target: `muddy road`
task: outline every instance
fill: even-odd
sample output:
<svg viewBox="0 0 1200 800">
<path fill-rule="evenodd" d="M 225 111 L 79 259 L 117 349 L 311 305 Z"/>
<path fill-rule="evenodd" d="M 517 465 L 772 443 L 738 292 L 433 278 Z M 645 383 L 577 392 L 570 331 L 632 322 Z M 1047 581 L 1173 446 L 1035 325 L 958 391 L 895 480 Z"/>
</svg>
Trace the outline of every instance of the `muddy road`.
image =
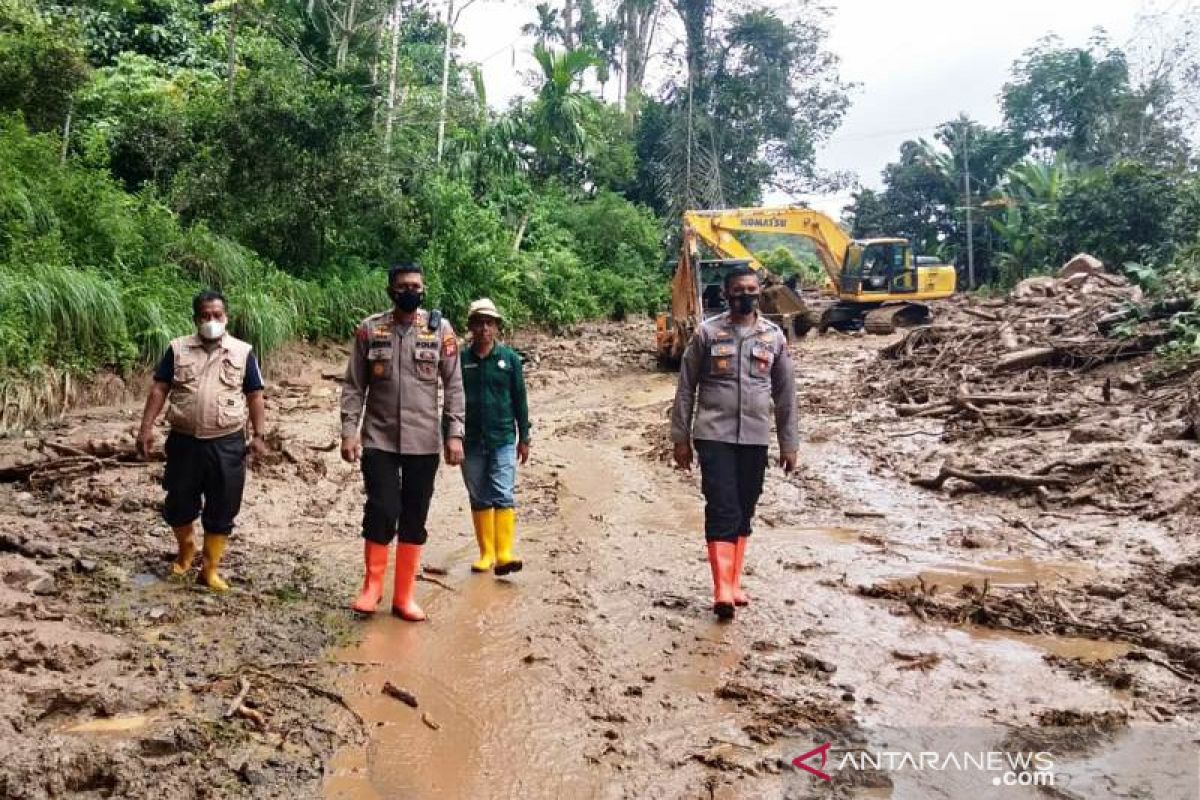
<svg viewBox="0 0 1200 800">
<path fill-rule="evenodd" d="M 464 488 L 456 471 L 442 467 L 419 595 L 431 621 L 416 626 L 382 615 L 360 622 L 344 610 L 359 582 L 360 478 L 335 452 L 337 350 L 297 352 L 269 366 L 275 461 L 252 477 L 228 572 L 236 591 L 224 598 L 164 580 L 172 553 L 170 535 L 156 519 L 158 465 L 109 464 L 0 486 L 0 664 L 7 687 L 0 713 L 0 796 L 234 796 L 362 798 L 504 797 L 1194 797 L 1200 567 L 1187 527 L 1089 507 L 1046 514 L 1036 504 L 980 492 L 937 492 L 915 486 L 908 471 L 938 472 L 938 421 L 901 419 L 861 387 L 887 339 L 837 336 L 795 343 L 802 430 L 801 465 L 793 476 L 770 471 L 743 581 L 753 603 L 726 626 L 711 616 L 698 475 L 673 471 L 666 432 L 674 376 L 653 370 L 643 324 L 591 326 L 568 338 L 524 336 L 535 433 L 532 461 L 519 475 L 518 544 L 527 568 L 505 580 L 469 573 L 474 545 Z M 988 772 L 866 769 L 825 782 L 791 766 L 792 759 L 828 742 L 833 755 L 889 747 L 1053 752 L 1056 786 L 996 788 Z M 26 461 L 37 442 L 119 441 L 137 421 L 135 408 L 89 410 L 2 446 L 2 465 Z M 415 695 L 416 709 L 382 692 L 389 683 Z"/>
</svg>

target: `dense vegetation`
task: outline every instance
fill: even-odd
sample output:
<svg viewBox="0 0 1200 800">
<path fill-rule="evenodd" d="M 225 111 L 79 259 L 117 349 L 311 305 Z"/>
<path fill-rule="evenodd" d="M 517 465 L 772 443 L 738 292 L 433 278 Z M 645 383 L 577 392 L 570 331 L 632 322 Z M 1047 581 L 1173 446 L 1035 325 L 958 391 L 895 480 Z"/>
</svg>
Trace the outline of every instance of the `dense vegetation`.
<svg viewBox="0 0 1200 800">
<path fill-rule="evenodd" d="M 452 5 L 415 0 L 0 0 L 0 382 L 37 380 L 44 368 L 86 375 L 103 366 L 123 370 L 153 360 L 171 337 L 190 330 L 188 298 L 201 287 L 221 288 L 230 295 L 234 330 L 266 354 L 291 338 L 346 337 L 355 321 L 386 306 L 381 274 L 388 263 L 416 259 L 427 267 L 430 301 L 459 322 L 469 300 L 488 293 L 517 321 L 563 326 L 585 318 L 647 312 L 663 304 L 671 238 L 680 209 L 757 204 L 772 190 L 793 194 L 843 188 L 852 176 L 821 171 L 815 153 L 842 121 L 850 93 L 825 42 L 826 9 L 807 0 L 776 10 L 731 0 L 566 0 L 538 4 L 518 43 L 536 57 L 526 93 L 501 110 L 489 105 L 481 70 L 457 57 L 463 42 L 451 26 L 472 0 Z M 1186 19 L 1158 21 L 1158 30 L 1178 31 L 1153 53 L 1128 54 L 1101 37 L 1081 49 L 1044 39 L 1019 60 L 1001 94 L 1005 123 L 993 129 L 962 118 L 942 125 L 933 141 L 905 141 L 879 192 L 859 190 L 846 218 L 856 235 L 910 235 L 920 250 L 966 264 L 964 169 L 970 164 L 977 280 L 1005 285 L 1085 249 L 1156 287 L 1193 286 L 1200 250 L 1200 183 L 1188 137 L 1197 75 L 1193 29 Z M 772 269 L 820 282 L 812 260 L 794 250 L 767 247 L 761 255 Z"/>
<path fill-rule="evenodd" d="M 521 44 L 537 57 L 528 92 L 501 111 L 490 107 L 479 68 L 456 57 L 462 38 L 452 33 L 444 4 L 410 0 L 0 0 L 0 379 L 35 378 L 43 367 L 86 373 L 101 367 L 123 369 L 155 359 L 170 338 L 190 330 L 190 295 L 206 286 L 229 294 L 234 330 L 266 353 L 293 337 L 346 337 L 357 319 L 387 306 L 382 274 L 389 262 L 415 259 L 426 267 L 430 301 L 459 322 L 469 300 L 488 293 L 517 321 L 561 326 L 581 319 L 651 311 L 664 303 L 670 218 L 684 206 L 758 202 L 770 186 L 818 185 L 815 146 L 835 128 L 847 102 L 815 8 L 804 2 L 786 13 L 711 0 L 621 0 L 601 9 L 588 0 L 539 5 Z M 656 57 L 669 78 L 650 88 L 646 68 Z"/>
</svg>

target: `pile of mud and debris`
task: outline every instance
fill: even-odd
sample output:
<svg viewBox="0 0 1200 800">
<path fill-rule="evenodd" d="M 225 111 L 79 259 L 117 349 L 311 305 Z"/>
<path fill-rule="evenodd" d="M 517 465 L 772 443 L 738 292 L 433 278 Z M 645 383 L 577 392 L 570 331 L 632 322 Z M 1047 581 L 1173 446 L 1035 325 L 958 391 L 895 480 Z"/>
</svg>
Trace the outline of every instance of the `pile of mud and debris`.
<svg viewBox="0 0 1200 800">
<path fill-rule="evenodd" d="M 1004 298 L 965 297 L 942 308 L 936 324 L 916 329 L 881 352 L 879 367 L 866 391 L 883 395 L 900 418 L 917 426 L 928 420 L 940 424 L 940 445 L 924 450 L 909 470 L 915 483 L 934 490 L 961 491 L 970 489 L 1021 496 L 1023 501 L 1045 508 L 1087 504 L 1106 511 L 1141 515 L 1148 519 L 1170 518 L 1185 525 L 1196 507 L 1200 477 L 1200 454 L 1196 441 L 1200 425 L 1200 359 L 1162 359 L 1156 355 L 1174 334 L 1173 319 L 1194 307 L 1190 298 L 1151 302 L 1122 276 L 1109 273 L 1092 257 L 1077 256 L 1055 276 L 1029 277 Z"/>
</svg>

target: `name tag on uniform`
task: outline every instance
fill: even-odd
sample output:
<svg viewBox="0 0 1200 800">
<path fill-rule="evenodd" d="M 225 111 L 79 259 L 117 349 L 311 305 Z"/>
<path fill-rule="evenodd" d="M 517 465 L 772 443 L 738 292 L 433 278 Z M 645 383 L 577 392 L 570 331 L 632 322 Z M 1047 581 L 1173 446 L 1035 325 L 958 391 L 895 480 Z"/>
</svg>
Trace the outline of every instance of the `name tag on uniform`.
<svg viewBox="0 0 1200 800">
<path fill-rule="evenodd" d="M 711 344 L 710 354 L 715 357 L 725 357 L 732 356 L 735 350 L 734 345 L 717 343 L 712 345 Z"/>
<path fill-rule="evenodd" d="M 393 353 L 393 348 L 390 346 L 381 346 L 377 347 L 372 347 L 368 352 L 367 356 L 369 361 L 384 361 L 391 360 Z"/>
<path fill-rule="evenodd" d="M 465 363 L 461 365 L 463 369 L 477 369 L 479 365 L 476 363 Z"/>
</svg>

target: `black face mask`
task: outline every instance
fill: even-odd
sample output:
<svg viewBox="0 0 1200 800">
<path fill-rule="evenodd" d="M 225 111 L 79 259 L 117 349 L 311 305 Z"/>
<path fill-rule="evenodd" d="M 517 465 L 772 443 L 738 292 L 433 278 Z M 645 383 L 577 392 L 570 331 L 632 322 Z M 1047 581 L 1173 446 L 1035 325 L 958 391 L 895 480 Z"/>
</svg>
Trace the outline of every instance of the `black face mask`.
<svg viewBox="0 0 1200 800">
<path fill-rule="evenodd" d="M 424 291 L 418 291 L 404 290 L 402 291 L 390 290 L 389 294 L 396 308 L 403 312 L 413 312 L 419 308 L 424 298 Z"/>
<path fill-rule="evenodd" d="M 736 313 L 740 315 L 749 315 L 756 309 L 759 299 L 759 295 L 755 294 L 745 294 L 736 296 L 730 298 L 730 308 Z"/>
</svg>

